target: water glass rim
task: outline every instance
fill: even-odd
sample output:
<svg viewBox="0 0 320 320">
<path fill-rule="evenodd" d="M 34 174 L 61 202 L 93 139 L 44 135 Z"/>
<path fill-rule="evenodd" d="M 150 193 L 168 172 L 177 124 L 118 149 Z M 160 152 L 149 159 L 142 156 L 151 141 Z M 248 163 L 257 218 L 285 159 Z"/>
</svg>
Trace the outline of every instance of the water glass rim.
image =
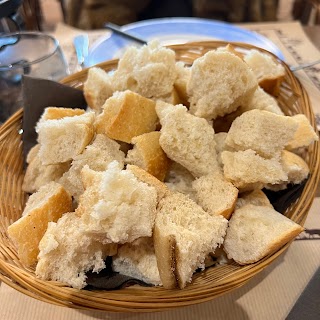
<svg viewBox="0 0 320 320">
<path fill-rule="evenodd" d="M 43 61 L 52 56 L 60 49 L 59 42 L 55 37 L 46 33 L 33 31 L 19 31 L 17 32 L 13 32 L 2 34 L 0 34 L 0 39 L 3 38 L 11 37 L 16 36 L 26 36 L 46 38 L 51 40 L 54 45 L 53 51 L 39 58 L 32 61 L 21 62 L 21 63 L 15 65 L 15 64 L 0 65 L 0 71 L 6 71 L 24 68 L 29 66 L 40 62 Z"/>
</svg>

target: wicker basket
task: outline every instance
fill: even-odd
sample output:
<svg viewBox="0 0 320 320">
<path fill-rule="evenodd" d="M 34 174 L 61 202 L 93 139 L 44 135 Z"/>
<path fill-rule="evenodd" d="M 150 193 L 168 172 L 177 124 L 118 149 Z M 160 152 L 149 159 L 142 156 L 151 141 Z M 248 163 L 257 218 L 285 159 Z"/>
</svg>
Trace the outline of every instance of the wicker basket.
<svg viewBox="0 0 320 320">
<path fill-rule="evenodd" d="M 7 227 L 21 216 L 26 197 L 21 188 L 24 173 L 23 168 L 22 145 L 20 132 L 23 113 L 21 109 L 11 117 L 0 129 L 0 272 L 0 280 L 19 291 L 37 299 L 57 305 L 75 308 L 121 312 L 144 312 L 157 311 L 204 302 L 226 293 L 244 284 L 271 263 L 289 247 L 289 243 L 275 253 L 253 264 L 242 266 L 235 263 L 211 268 L 195 275 L 192 283 L 182 290 L 167 290 L 160 287 L 142 287 L 137 285 L 114 291 L 94 291 L 78 290 L 67 287 L 60 283 L 52 281 L 42 281 L 35 277 L 34 269 L 23 266 L 18 259 L 16 250 L 13 244 L 7 236 Z M 310 177 L 299 199 L 286 210 L 286 216 L 303 226 L 314 197 L 319 178 L 319 143 L 314 143 L 303 156 L 311 169 Z M 301 113 L 305 114 L 310 121 L 314 128 L 316 128 L 313 112 L 306 92 L 288 67 L 283 63 L 286 71 L 286 75 L 278 99 L 280 105 L 285 114 L 290 115 Z M 188 44 L 171 46 L 176 52 L 177 60 L 192 64 L 194 59 L 213 49 L 226 44 L 225 42 L 198 42 Z M 87 75 L 87 69 L 66 78 L 62 82 L 74 87 L 81 88 Z M 117 67 L 117 60 L 112 60 L 98 65 L 108 71 Z M 253 49 L 253 46 L 238 43 L 234 43 L 237 50 Z"/>
</svg>

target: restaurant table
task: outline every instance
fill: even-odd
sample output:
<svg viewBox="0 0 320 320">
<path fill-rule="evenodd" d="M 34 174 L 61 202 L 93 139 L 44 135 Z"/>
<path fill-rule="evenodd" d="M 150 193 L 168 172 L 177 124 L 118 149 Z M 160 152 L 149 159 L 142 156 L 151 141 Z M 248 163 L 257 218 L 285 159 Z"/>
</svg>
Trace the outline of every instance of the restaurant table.
<svg viewBox="0 0 320 320">
<path fill-rule="evenodd" d="M 202 320 L 225 319 L 248 319 L 271 320 L 286 319 L 289 313 L 288 319 L 320 319 L 320 295 L 316 281 L 319 281 L 319 275 L 313 276 L 320 265 L 320 221 L 319 217 L 320 201 L 320 192 L 318 191 L 305 224 L 306 231 L 301 234 L 291 245 L 288 250 L 275 261 L 241 287 L 227 294 L 205 303 L 157 313 L 112 313 L 97 311 L 87 311 L 55 306 L 34 299 L 20 293 L 5 284 L 0 284 L 0 320 L 34 320 L 53 319 L 66 320 L 75 319 L 79 320 L 96 319 L 124 320 L 147 319 L 162 320 L 171 319 L 182 320 L 197 319 Z M 303 27 L 297 22 L 289 22 L 287 23 L 241 24 L 242 27 L 259 32 L 272 40 L 284 53 L 287 63 L 292 64 L 319 59 L 320 55 L 320 26 Z M 307 71 L 299 71 L 297 75 L 309 93 L 316 115 L 320 114 L 320 67 Z M 60 40 L 61 45 L 65 52 L 69 63 L 75 60 L 71 42 L 74 35 L 83 32 L 64 25 L 59 25 L 54 35 Z M 99 31 L 90 32 L 91 39 L 99 37 Z M 307 286 L 306 294 L 299 300 L 300 295 Z"/>
</svg>

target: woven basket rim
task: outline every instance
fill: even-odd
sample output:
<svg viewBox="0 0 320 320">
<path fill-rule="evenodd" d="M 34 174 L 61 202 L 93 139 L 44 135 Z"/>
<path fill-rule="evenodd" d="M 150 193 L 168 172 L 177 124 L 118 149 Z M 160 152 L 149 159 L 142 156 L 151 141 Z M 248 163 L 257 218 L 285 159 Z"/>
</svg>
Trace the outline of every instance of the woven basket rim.
<svg viewBox="0 0 320 320">
<path fill-rule="evenodd" d="M 244 284 L 279 257 L 290 245 L 290 242 L 273 254 L 251 265 L 240 266 L 235 263 L 206 270 L 201 274 L 196 275 L 194 281 L 183 290 L 175 289 L 169 290 L 158 287 L 147 287 L 133 286 L 123 289 L 111 291 L 90 291 L 73 289 L 53 281 L 43 281 L 35 277 L 33 269 L 26 268 L 21 265 L 15 253 L 15 249 L 6 245 L 8 240 L 7 235 L 1 228 L 4 224 L 2 220 L 7 209 L 0 202 L 0 280 L 17 290 L 36 299 L 60 306 L 92 310 L 101 310 L 115 312 L 147 312 L 160 311 L 208 301 L 233 290 Z M 308 211 L 313 201 L 320 175 L 320 162 L 319 143 L 315 142 L 309 149 L 310 159 L 312 164 L 310 177 L 299 200 L 295 205 L 293 220 L 303 225 L 307 216 Z M 178 59 L 187 63 L 203 54 L 207 51 L 230 42 L 221 41 L 204 41 L 170 46 L 179 55 Z M 316 129 L 314 116 L 307 93 L 300 82 L 290 70 L 286 63 L 281 61 L 286 71 L 287 79 L 292 85 L 291 89 L 299 94 L 304 112 L 312 125 Z M 0 127 L 0 146 L 11 147 L 5 143 L 15 135 L 21 126 L 23 112 L 21 108 Z M 65 78 L 60 82 L 80 89 L 87 74 L 88 68 Z M 104 62 L 96 65 L 106 70 L 114 69 L 118 63 L 117 59 Z M 253 48 L 264 52 L 268 51 L 247 44 L 239 43 L 233 43 L 234 47 L 245 50 Z M 203 281 L 203 276 L 210 280 Z M 270 53 L 276 60 L 278 57 Z M 17 183 L 22 183 L 21 178 Z M 1 186 L 0 188 L 0 201 L 1 197 Z M 0 186 L 2 181 L 0 176 Z"/>
</svg>

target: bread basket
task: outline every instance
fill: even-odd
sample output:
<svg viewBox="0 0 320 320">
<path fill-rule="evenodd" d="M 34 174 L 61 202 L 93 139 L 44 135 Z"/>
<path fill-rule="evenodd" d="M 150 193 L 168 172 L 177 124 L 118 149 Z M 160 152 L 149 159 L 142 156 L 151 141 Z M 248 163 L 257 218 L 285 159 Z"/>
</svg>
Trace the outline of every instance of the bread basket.
<svg viewBox="0 0 320 320">
<path fill-rule="evenodd" d="M 24 174 L 22 144 L 20 133 L 23 111 L 19 109 L 0 129 L 0 273 L 0 280 L 17 290 L 39 300 L 61 306 L 93 310 L 101 310 L 113 312 L 149 312 L 163 310 L 205 302 L 241 286 L 271 263 L 289 247 L 290 242 L 273 254 L 253 264 L 242 266 L 235 263 L 209 268 L 202 272 L 195 274 L 192 283 L 182 290 L 168 290 L 161 287 L 144 287 L 137 285 L 117 290 L 109 291 L 102 290 L 98 291 L 77 290 L 53 281 L 43 281 L 36 278 L 34 269 L 23 266 L 18 259 L 16 250 L 13 244 L 7 236 L 7 227 L 20 217 L 27 197 L 21 189 Z M 310 146 L 303 156 L 310 168 L 310 176 L 298 200 L 291 204 L 285 214 L 294 221 L 302 225 L 304 224 L 316 190 L 319 178 L 319 143 L 317 142 Z M 313 112 L 306 91 L 285 63 L 283 63 L 286 73 L 285 79 L 280 89 L 278 100 L 281 107 L 285 114 L 290 115 L 301 113 L 305 114 L 314 128 L 316 128 Z M 177 60 L 190 64 L 197 58 L 208 51 L 227 44 L 223 42 L 218 42 L 198 42 L 171 46 L 176 52 Z M 87 69 L 63 79 L 62 83 L 78 88 L 81 88 L 86 78 Z M 117 65 L 117 60 L 112 60 L 101 64 L 98 66 L 108 71 L 115 69 Z M 247 44 L 234 43 L 235 48 L 240 51 L 257 48 Z"/>
</svg>

